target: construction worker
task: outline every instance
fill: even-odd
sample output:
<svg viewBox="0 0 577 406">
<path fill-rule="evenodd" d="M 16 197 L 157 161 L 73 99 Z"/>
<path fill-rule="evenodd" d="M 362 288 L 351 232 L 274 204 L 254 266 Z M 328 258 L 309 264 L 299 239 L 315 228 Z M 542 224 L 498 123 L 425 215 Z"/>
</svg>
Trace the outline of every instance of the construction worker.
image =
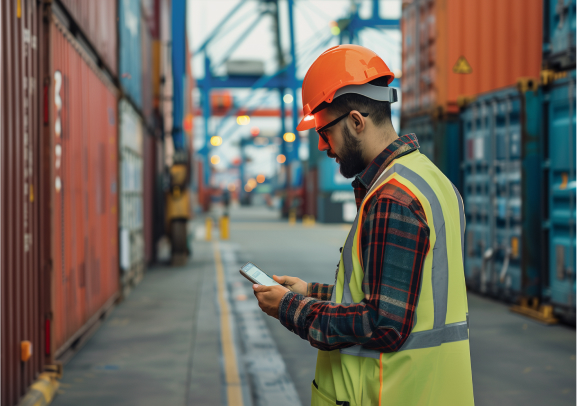
<svg viewBox="0 0 577 406">
<path fill-rule="evenodd" d="M 297 130 L 315 128 L 319 135 L 318 148 L 339 163 L 342 175 L 353 180 L 358 213 L 343 247 L 334 284 L 307 283 L 298 278 L 287 276 L 274 277 L 282 286 L 252 285 L 261 309 L 319 350 L 315 375 L 312 385 L 312 405 L 390 405 L 401 406 L 420 405 L 467 406 L 474 405 L 468 331 L 468 309 L 463 268 L 463 237 L 465 226 L 463 204 L 460 194 L 443 173 L 420 152 L 415 134 L 398 136 L 391 123 L 390 104 L 397 101 L 396 89 L 387 87 L 395 77 L 382 59 L 369 49 L 354 45 L 341 45 L 327 50 L 313 63 L 304 79 L 302 91 L 303 117 Z"/>
</svg>

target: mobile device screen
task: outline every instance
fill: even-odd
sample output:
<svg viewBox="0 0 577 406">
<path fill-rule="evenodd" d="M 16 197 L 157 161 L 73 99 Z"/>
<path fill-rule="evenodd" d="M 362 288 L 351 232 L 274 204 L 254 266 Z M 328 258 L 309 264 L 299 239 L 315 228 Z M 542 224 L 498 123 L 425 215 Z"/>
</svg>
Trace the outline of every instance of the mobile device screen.
<svg viewBox="0 0 577 406">
<path fill-rule="evenodd" d="M 253 264 L 249 262 L 241 268 L 244 273 L 258 283 L 262 285 L 267 286 L 280 285 L 269 276 Z"/>
</svg>

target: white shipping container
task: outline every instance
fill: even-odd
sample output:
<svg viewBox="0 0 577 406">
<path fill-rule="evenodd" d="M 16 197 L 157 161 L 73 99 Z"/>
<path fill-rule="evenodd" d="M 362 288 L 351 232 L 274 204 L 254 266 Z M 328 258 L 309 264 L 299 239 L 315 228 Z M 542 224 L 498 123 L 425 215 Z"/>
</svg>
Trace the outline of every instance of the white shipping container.
<svg viewBox="0 0 577 406">
<path fill-rule="evenodd" d="M 120 214 L 120 265 L 123 270 L 127 271 L 142 264 L 144 259 L 143 234 L 143 143 L 144 129 L 141 118 L 135 110 L 124 98 L 119 104 L 120 136 L 119 134 L 120 180 L 119 194 Z"/>
</svg>

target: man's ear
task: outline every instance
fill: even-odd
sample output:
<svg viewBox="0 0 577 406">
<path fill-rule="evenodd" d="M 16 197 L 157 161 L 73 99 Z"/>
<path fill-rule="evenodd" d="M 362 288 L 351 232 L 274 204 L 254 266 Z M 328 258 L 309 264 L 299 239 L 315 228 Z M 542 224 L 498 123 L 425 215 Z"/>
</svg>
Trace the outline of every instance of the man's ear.
<svg viewBox="0 0 577 406">
<path fill-rule="evenodd" d="M 358 133 L 362 132 L 366 127 L 366 118 L 361 115 L 359 111 L 353 110 L 351 113 L 351 118 L 352 118 L 355 131 Z"/>
</svg>

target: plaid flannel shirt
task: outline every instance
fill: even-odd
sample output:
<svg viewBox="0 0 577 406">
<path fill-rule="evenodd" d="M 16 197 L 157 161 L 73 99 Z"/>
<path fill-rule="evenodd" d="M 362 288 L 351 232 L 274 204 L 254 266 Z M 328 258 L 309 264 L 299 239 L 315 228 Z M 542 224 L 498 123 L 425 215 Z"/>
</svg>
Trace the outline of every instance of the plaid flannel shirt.
<svg viewBox="0 0 577 406">
<path fill-rule="evenodd" d="M 332 350 L 360 344 L 367 348 L 385 352 L 396 352 L 405 341 L 412 329 L 424 261 L 429 249 L 429 229 L 423 207 L 400 183 L 392 181 L 372 196 L 364 207 L 364 219 L 360 232 L 362 262 L 364 271 L 363 290 L 365 297 L 359 304 L 341 304 L 330 302 L 333 285 L 314 283 L 309 283 L 306 297 L 289 291 L 284 295 L 279 306 L 279 320 L 286 328 L 310 342 L 312 346 L 322 350 Z M 397 139 L 376 157 L 371 163 L 352 183 L 358 208 L 372 185 L 393 159 L 415 151 L 419 146 L 416 135 L 408 134 Z"/>
</svg>

